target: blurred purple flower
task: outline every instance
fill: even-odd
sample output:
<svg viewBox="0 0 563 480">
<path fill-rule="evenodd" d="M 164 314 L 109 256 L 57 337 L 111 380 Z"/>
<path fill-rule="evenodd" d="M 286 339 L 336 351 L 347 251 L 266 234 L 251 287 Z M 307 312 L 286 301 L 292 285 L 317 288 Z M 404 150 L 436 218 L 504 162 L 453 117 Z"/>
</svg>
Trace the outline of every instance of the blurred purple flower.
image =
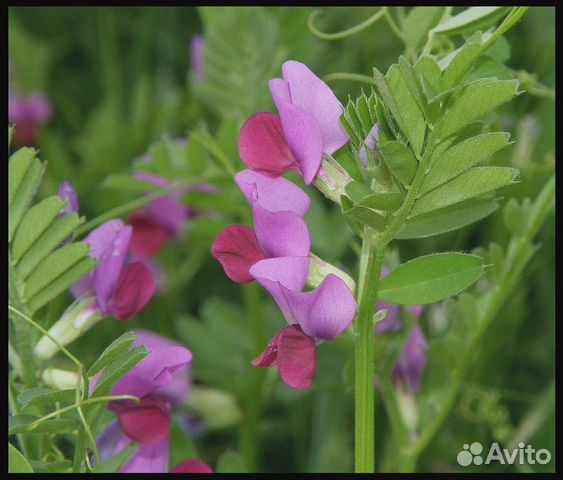
<svg viewBox="0 0 563 480">
<path fill-rule="evenodd" d="M 395 383 L 400 383 L 409 387 L 411 391 L 416 393 L 419 391 L 422 377 L 427 363 L 426 352 L 428 348 L 428 344 L 424 336 L 417 319 L 412 327 L 408 338 L 398 359 L 393 371 L 393 379 Z"/>
<path fill-rule="evenodd" d="M 78 197 L 76 191 L 71 183 L 67 181 L 61 182 L 58 192 L 58 196 L 66 203 L 59 215 L 62 216 L 68 215 L 72 213 L 78 213 L 79 209 L 79 204 Z"/>
<path fill-rule="evenodd" d="M 387 309 L 387 314 L 385 318 L 376 324 L 375 329 L 375 334 L 378 335 L 399 331 L 401 328 L 401 324 L 399 316 L 399 306 L 395 304 L 390 304 L 379 300 L 376 304 L 376 311 Z M 383 266 L 381 274 L 382 280 L 390 271 L 389 267 Z"/>
<path fill-rule="evenodd" d="M 260 112 L 253 115 L 247 120 L 241 129 L 239 140 L 239 153 L 245 164 L 251 169 L 260 173 L 274 177 L 280 176 L 289 169 L 297 170 L 302 176 L 306 184 L 310 184 L 317 174 L 324 153 L 331 154 L 345 144 L 349 138 L 339 119 L 343 112 L 343 107 L 330 88 L 305 65 L 296 61 L 287 61 L 282 66 L 283 79 L 276 78 L 269 81 L 269 87 L 275 104 L 279 112 L 279 116 L 269 112 Z"/>
<path fill-rule="evenodd" d="M 99 310 L 105 315 L 112 315 L 119 320 L 126 320 L 140 312 L 152 297 L 155 290 L 155 280 L 149 269 L 142 262 L 135 262 L 126 265 L 127 252 L 133 228 L 125 225 L 121 220 L 114 219 L 104 223 L 89 234 L 83 242 L 91 246 L 90 256 L 98 261 L 96 268 L 77 281 L 70 289 L 72 294 L 76 298 L 84 298 L 91 295 L 95 295 L 95 301 L 91 308 L 95 310 Z"/>
<path fill-rule="evenodd" d="M 10 124 L 16 124 L 13 141 L 18 146 L 30 144 L 35 144 L 37 140 L 37 133 L 38 127 L 47 122 L 52 117 L 52 110 L 50 102 L 48 98 L 44 93 L 38 92 L 25 96 L 15 93 L 9 94 L 8 113 L 8 120 Z"/>
<path fill-rule="evenodd" d="M 195 81 L 201 82 L 205 80 L 204 67 L 202 53 L 204 48 L 205 42 L 203 35 L 197 34 L 192 37 L 190 44 L 190 55 L 191 67 L 194 74 Z"/>
<path fill-rule="evenodd" d="M 129 461 L 121 468 L 121 473 L 168 473 L 169 451 L 169 435 L 171 420 L 171 410 L 173 406 L 183 404 L 187 400 L 190 385 L 189 368 L 192 358 L 191 352 L 180 344 L 150 332 L 137 330 L 135 346 L 144 345 L 148 351 L 148 355 L 114 385 L 111 395 L 132 395 L 140 398 L 139 404 L 126 400 L 112 401 L 108 403 L 108 409 L 116 413 L 118 421 L 112 422 L 99 437 L 97 441 L 102 463 L 107 461 L 133 441 L 140 443 L 140 447 Z M 94 390 L 101 372 L 91 381 L 90 392 Z"/>
</svg>

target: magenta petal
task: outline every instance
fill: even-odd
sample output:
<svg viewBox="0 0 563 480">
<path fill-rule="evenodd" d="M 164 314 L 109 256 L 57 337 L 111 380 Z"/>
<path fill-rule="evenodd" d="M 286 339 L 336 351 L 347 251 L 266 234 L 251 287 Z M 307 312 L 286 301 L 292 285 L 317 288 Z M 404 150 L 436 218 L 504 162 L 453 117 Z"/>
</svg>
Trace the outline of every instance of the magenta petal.
<svg viewBox="0 0 563 480">
<path fill-rule="evenodd" d="M 284 382 L 289 386 L 296 389 L 305 389 L 311 386 L 313 377 L 316 369 L 316 347 L 314 339 L 303 333 L 299 326 L 295 325 L 284 328 L 276 335 L 269 344 L 266 351 L 251 363 L 255 366 L 273 366 L 277 365 L 280 376 Z"/>
<path fill-rule="evenodd" d="M 76 191 L 70 182 L 65 181 L 61 183 L 58 191 L 58 195 L 62 200 L 67 202 L 60 214 L 61 215 L 67 215 L 73 213 L 77 213 L 79 209 L 79 205 L 78 198 Z"/>
<path fill-rule="evenodd" d="M 270 212 L 261 207 L 258 203 L 254 203 L 253 208 L 254 220 L 256 237 L 261 248 L 267 257 L 277 257 L 308 256 L 310 251 L 310 235 L 306 224 L 302 217 L 295 213 L 287 211 L 283 212 Z"/>
<path fill-rule="evenodd" d="M 282 66 L 283 78 L 288 81 L 292 104 L 305 110 L 313 116 L 320 129 L 323 140 L 323 151 L 330 154 L 337 150 L 347 142 L 349 138 L 339 119 L 343 112 L 343 106 L 329 87 L 304 64 L 296 61 L 287 61 Z"/>
<path fill-rule="evenodd" d="M 164 436 L 158 443 L 150 444 L 141 444 L 135 453 L 127 463 L 120 471 L 122 473 L 168 473 L 169 459 L 169 436 Z"/>
<path fill-rule="evenodd" d="M 321 164 L 323 152 L 323 140 L 322 133 L 314 117 L 307 111 L 299 107 L 286 102 L 280 102 L 279 109 L 281 122 L 286 141 L 298 165 L 302 176 L 306 184 L 310 184 L 313 180 Z"/>
<path fill-rule="evenodd" d="M 252 170 L 267 175 L 275 177 L 280 176 L 289 169 L 296 167 L 295 160 L 286 141 L 279 117 L 271 112 L 260 112 L 250 116 L 241 128 L 239 139 L 239 154 L 244 163 Z"/>
<path fill-rule="evenodd" d="M 171 471 L 171 473 L 214 473 L 210 466 L 200 460 L 196 459 L 189 459 L 191 460 L 186 460 L 175 466 Z"/>
<path fill-rule="evenodd" d="M 328 274 L 318 288 L 311 292 L 295 292 L 282 288 L 282 292 L 291 311 L 293 316 L 306 334 L 312 337 L 324 340 L 332 340 L 342 333 L 352 322 L 356 314 L 356 301 L 344 281 L 334 274 Z"/>
<path fill-rule="evenodd" d="M 282 177 L 274 178 L 265 176 L 251 170 L 244 170 L 235 175 L 235 181 L 249 202 L 253 204 L 253 192 L 257 195 L 259 205 L 270 212 L 291 211 L 301 216 L 303 216 L 309 208 L 311 204 L 309 196 L 298 186 Z"/>
<path fill-rule="evenodd" d="M 142 262 L 136 262 L 129 265 L 122 270 L 117 288 L 110 299 L 107 304 L 107 312 L 119 320 L 127 320 L 135 315 L 142 310 L 152 297 L 156 289 L 156 281 L 150 269 Z"/>
<path fill-rule="evenodd" d="M 130 229 L 121 220 L 115 219 L 106 222 L 95 229 L 84 239 L 84 243 L 88 244 L 91 249 L 88 256 L 100 261 L 102 256 L 106 250 L 111 249 L 116 238 L 124 228 Z M 95 279 L 100 263 L 97 268 L 90 272 L 72 285 L 70 290 L 73 296 L 77 298 L 85 294 L 95 294 Z M 113 283 L 112 288 L 115 288 L 115 283 Z"/>
<path fill-rule="evenodd" d="M 157 221 L 171 232 L 175 236 L 179 235 L 188 217 L 188 208 L 181 202 L 179 198 L 182 194 L 171 194 L 159 198 L 153 201 L 148 208 L 148 209 Z"/>
<path fill-rule="evenodd" d="M 221 264 L 227 276 L 233 281 L 237 283 L 248 283 L 254 280 L 253 276 L 249 272 L 250 267 L 259 261 L 265 258 L 264 254 L 261 249 L 253 229 L 243 225 L 230 225 L 221 231 L 214 241 L 211 248 L 211 253 Z"/>
<path fill-rule="evenodd" d="M 133 229 L 132 235 L 129 246 L 129 250 L 142 259 L 148 259 L 156 255 L 161 248 L 172 238 L 173 234 L 170 230 L 160 223 L 150 211 L 146 210 L 139 210 L 131 213 L 129 217 L 129 223 Z"/>
<path fill-rule="evenodd" d="M 169 434 L 171 419 L 169 406 L 162 400 L 156 396 L 148 396 L 141 399 L 139 403 L 131 401 L 112 401 L 108 403 L 108 409 L 116 413 L 120 427 L 127 437 L 136 442 L 149 445 L 157 443 Z"/>
</svg>

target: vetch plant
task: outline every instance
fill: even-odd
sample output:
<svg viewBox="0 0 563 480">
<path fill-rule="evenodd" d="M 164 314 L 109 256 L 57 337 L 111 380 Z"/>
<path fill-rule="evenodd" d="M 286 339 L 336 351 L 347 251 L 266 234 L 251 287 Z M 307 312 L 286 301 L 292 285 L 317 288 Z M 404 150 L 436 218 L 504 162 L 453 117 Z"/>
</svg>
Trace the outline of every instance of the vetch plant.
<svg viewBox="0 0 563 480">
<path fill-rule="evenodd" d="M 10 77 L 8 188 L 8 429 L 9 473 L 116 473 L 378 472 L 459 471 L 461 446 L 480 459 L 474 445 L 503 445 L 507 452 L 527 443 L 552 452 L 555 387 L 553 355 L 555 152 L 553 116 L 554 28 L 549 9 L 521 7 L 375 7 L 365 9 L 175 8 L 131 14 L 121 8 L 75 12 L 72 23 L 61 11 L 43 18 L 42 10 L 13 8 L 10 17 Z M 473 471 L 551 470 L 553 463 L 525 465 L 473 462 Z M 47 33 L 61 28 L 68 33 L 52 43 Z M 326 33 L 343 24 L 353 25 L 339 32 Z M 89 58 L 89 62 L 67 63 L 71 58 Z"/>
</svg>

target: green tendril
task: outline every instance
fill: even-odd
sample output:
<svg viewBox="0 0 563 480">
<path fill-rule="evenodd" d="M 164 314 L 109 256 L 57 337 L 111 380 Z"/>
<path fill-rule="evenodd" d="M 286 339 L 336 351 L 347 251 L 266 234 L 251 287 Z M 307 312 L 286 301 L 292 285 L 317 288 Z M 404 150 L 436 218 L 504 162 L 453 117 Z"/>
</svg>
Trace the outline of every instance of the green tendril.
<svg viewBox="0 0 563 480">
<path fill-rule="evenodd" d="M 330 41 L 343 39 L 351 36 L 367 28 L 385 16 L 387 11 L 387 7 L 382 7 L 379 11 L 363 22 L 351 28 L 335 33 L 325 33 L 317 29 L 314 24 L 315 19 L 323 12 L 320 9 L 313 11 L 309 17 L 307 23 L 309 29 L 311 33 L 321 39 Z"/>
</svg>

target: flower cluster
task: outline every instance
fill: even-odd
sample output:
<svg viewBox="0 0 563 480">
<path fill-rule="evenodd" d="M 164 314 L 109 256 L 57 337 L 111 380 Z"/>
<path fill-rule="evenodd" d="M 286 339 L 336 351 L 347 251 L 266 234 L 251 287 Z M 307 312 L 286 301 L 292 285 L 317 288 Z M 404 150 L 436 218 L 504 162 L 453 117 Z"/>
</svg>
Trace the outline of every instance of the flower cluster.
<svg viewBox="0 0 563 480">
<path fill-rule="evenodd" d="M 148 355 L 114 385 L 111 395 L 131 395 L 141 399 L 138 403 L 128 400 L 114 400 L 108 403 L 108 409 L 116 414 L 117 420 L 111 423 L 98 438 L 97 443 L 102 463 L 110 459 L 133 441 L 141 444 L 136 452 L 121 469 L 121 473 L 168 473 L 169 460 L 170 428 L 172 420 L 172 408 L 185 404 L 188 398 L 190 387 L 190 376 L 189 367 L 192 360 L 192 354 L 188 349 L 177 343 L 146 331 L 136 330 L 135 346 L 144 345 L 148 351 Z M 212 471 L 206 464 L 198 460 L 192 459 L 183 462 L 172 469 L 172 473 L 211 473 Z M 90 391 L 94 390 L 102 372 L 95 376 L 90 384 Z"/>
<path fill-rule="evenodd" d="M 241 129 L 239 141 L 239 155 L 250 169 L 238 173 L 235 178 L 237 185 L 252 206 L 254 229 L 243 225 L 229 225 L 219 234 L 212 246 L 212 254 L 222 265 L 228 277 L 238 283 L 247 283 L 255 280 L 269 292 L 290 324 L 273 337 L 264 353 L 252 362 L 254 366 L 277 366 L 282 381 L 294 388 L 303 389 L 311 386 L 316 367 L 316 346 L 323 341 L 337 338 L 349 325 L 356 315 L 356 304 L 352 293 L 342 278 L 332 273 L 327 274 L 314 291 L 304 291 L 311 263 L 310 235 L 303 217 L 310 205 L 308 194 L 280 175 L 290 169 L 298 171 L 307 184 L 312 182 L 320 170 L 323 153 L 331 153 L 345 144 L 348 138 L 339 121 L 343 107 L 329 88 L 304 65 L 290 60 L 282 66 L 284 78 L 270 81 L 270 90 L 280 113 L 279 117 L 271 113 L 261 112 L 250 117 Z"/>
</svg>

